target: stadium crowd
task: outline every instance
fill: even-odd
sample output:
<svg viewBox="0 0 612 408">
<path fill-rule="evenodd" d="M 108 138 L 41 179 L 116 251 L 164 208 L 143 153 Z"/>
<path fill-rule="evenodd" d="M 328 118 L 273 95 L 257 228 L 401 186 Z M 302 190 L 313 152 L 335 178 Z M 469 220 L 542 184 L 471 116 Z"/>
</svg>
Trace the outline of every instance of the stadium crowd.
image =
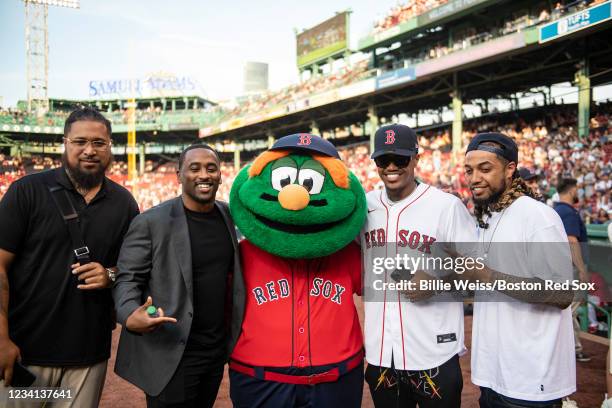
<svg viewBox="0 0 612 408">
<path fill-rule="evenodd" d="M 368 73 L 368 62 L 364 60 L 330 73 L 323 75 L 315 75 L 301 82 L 287 87 L 277 91 L 269 91 L 246 97 L 235 103 L 231 103 L 220 106 L 218 109 L 223 109 L 225 113 L 224 119 L 258 113 L 265 109 L 272 107 L 282 106 L 287 113 L 300 109 L 308 107 L 309 103 L 308 97 L 329 90 L 343 86 L 362 79 Z"/>
<path fill-rule="evenodd" d="M 450 44 L 447 37 L 439 40 L 424 38 L 426 46 L 420 48 L 416 47 L 412 53 L 401 60 L 394 61 L 388 69 L 395 69 L 406 64 L 416 64 L 427 60 L 439 58 L 500 37 L 511 34 L 560 17 L 565 14 L 572 13 L 601 2 L 600 0 L 596 0 L 592 2 L 579 1 L 568 4 L 557 3 L 552 7 L 545 5 L 539 8 L 535 7 L 528 12 L 518 15 L 514 15 L 500 23 L 493 21 L 474 27 L 468 27 L 454 32 Z"/>
<path fill-rule="evenodd" d="M 39 116 L 30 114 L 24 109 L 4 108 L 0 108 L 0 125 L 4 124 L 13 125 L 45 126 L 63 126 L 64 122 L 68 115 L 68 112 L 60 111 L 51 111 Z"/>
<path fill-rule="evenodd" d="M 410 0 L 397 5 L 390 10 L 387 15 L 375 22 L 373 32 L 378 33 L 384 31 L 421 14 L 447 3 L 449 0 Z"/>
<path fill-rule="evenodd" d="M 572 108 L 559 108 L 540 115 L 535 119 L 528 121 L 511 116 L 501 119 L 499 115 L 465 121 L 464 125 L 463 146 L 478 132 L 491 131 L 500 131 L 514 138 L 519 145 L 521 162 L 520 166 L 527 168 L 538 176 L 538 185 L 540 192 L 550 204 L 555 197 L 555 187 L 558 176 L 577 178 L 578 182 L 580 202 L 576 205 L 586 223 L 607 223 L 612 215 L 612 104 L 601 105 L 591 120 L 588 139 L 579 139 L 576 127 L 577 118 Z M 422 132 L 419 137 L 420 155 L 417 173 L 421 180 L 458 195 L 470 209 L 471 204 L 469 191 L 464 178 L 462 162 L 463 154 L 457 155 L 453 163 L 450 128 L 443 128 Z M 179 185 L 176 178 L 176 163 L 147 161 L 144 174 L 131 181 L 127 178 L 127 163 L 117 160 L 109 171 L 109 177 L 130 189 L 143 211 L 179 194 Z M 0 155 L 0 199 L 12 181 L 26 174 L 60 166 L 60 161 L 48 157 L 34 156 L 22 159 Z M 382 187 L 374 164 L 370 159 L 368 143 L 339 148 L 342 158 L 361 181 L 366 191 Z M 226 201 L 236 172 L 232 163 L 222 163 L 223 182 L 217 196 Z"/>
<path fill-rule="evenodd" d="M 164 201 L 177 196 L 180 194 L 180 186 L 177 179 L 177 162 L 167 162 L 163 164 L 159 164 L 152 161 L 147 161 L 145 165 L 145 170 L 144 174 L 138 176 L 133 180 L 128 180 L 128 174 L 127 163 L 123 162 L 114 162 L 109 172 L 109 178 L 129 189 L 132 192 L 142 211 L 157 205 Z M 222 200 L 228 200 L 229 196 L 229 191 L 236 173 L 232 164 L 221 162 L 221 171 L 223 183 L 219 186 L 218 195 Z"/>
<path fill-rule="evenodd" d="M 374 34 L 382 32 L 394 27 L 412 18 L 422 14 L 448 3 L 448 0 L 408 0 L 395 6 L 383 17 L 375 21 L 372 33 Z M 555 2 L 553 7 L 542 8 L 540 14 L 535 18 L 540 22 L 554 20 L 566 14 L 572 13 L 603 2 L 606 0 L 571 0 L 569 1 L 561 1 Z"/>
</svg>

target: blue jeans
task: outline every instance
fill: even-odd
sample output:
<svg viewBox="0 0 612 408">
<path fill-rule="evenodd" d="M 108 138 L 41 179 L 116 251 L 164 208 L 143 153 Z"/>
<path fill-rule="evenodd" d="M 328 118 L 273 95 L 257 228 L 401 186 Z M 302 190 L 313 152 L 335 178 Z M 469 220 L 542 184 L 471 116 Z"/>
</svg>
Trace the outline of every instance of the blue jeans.
<svg viewBox="0 0 612 408">
<path fill-rule="evenodd" d="M 480 387 L 481 391 L 481 395 L 479 401 L 480 408 L 561 408 L 562 404 L 562 400 L 560 399 L 545 401 L 529 401 L 512 398 L 504 396 L 496 392 L 489 388 L 484 387 Z"/>
</svg>

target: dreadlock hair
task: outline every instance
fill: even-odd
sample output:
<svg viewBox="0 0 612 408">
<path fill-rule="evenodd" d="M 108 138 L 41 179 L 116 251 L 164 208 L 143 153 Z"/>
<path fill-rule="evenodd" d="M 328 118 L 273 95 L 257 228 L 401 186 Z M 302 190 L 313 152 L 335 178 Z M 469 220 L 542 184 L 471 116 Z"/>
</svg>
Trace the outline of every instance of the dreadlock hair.
<svg viewBox="0 0 612 408">
<path fill-rule="evenodd" d="M 491 211 L 502 211 L 510 206 L 515 201 L 522 196 L 527 196 L 537 200 L 541 200 L 541 196 L 530 188 L 520 176 L 516 168 L 512 176 L 511 187 L 504 191 L 498 201 L 494 203 L 482 204 L 475 204 L 474 212 L 480 228 L 487 229 L 490 225 L 482 219 L 484 215 L 491 216 Z M 505 165 L 506 165 L 510 162 L 503 157 L 497 156 L 500 161 Z M 496 147 L 500 147 L 497 143 L 491 142 L 486 142 L 482 144 L 488 144 Z"/>
</svg>

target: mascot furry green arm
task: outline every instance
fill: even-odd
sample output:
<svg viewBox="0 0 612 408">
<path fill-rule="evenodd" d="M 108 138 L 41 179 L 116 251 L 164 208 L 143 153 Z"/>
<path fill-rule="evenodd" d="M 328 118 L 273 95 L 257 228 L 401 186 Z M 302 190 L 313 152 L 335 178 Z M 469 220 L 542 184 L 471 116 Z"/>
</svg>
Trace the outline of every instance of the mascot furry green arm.
<svg viewBox="0 0 612 408">
<path fill-rule="evenodd" d="M 364 222 L 366 214 L 365 194 L 359 182 L 340 159 L 337 150 L 330 142 L 312 134 L 294 134 L 280 139 L 239 173 L 233 184 L 230 196 L 230 211 L 237 226 L 246 238 L 239 244 L 246 290 L 245 314 L 241 334 L 231 356 L 230 371 L 230 394 L 235 407 L 284 407 L 305 406 L 328 407 L 360 407 L 363 387 L 363 340 L 352 294 L 361 294 L 361 259 L 359 246 L 354 241 Z"/>
</svg>

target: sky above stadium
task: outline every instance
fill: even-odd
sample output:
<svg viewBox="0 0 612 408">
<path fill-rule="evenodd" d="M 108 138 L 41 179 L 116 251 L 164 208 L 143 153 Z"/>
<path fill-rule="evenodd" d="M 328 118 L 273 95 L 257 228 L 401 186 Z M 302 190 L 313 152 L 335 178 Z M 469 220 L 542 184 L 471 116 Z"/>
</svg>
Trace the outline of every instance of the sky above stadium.
<svg viewBox="0 0 612 408">
<path fill-rule="evenodd" d="M 286 1 L 266 0 L 249 1 L 189 0 L 173 1 L 151 0 L 82 0 L 79 10 L 49 7 L 49 97 L 54 98 L 88 98 L 88 81 L 140 78 L 155 72 L 167 72 L 196 79 L 204 93 L 213 99 L 223 99 L 239 95 L 242 90 L 243 64 L 247 61 L 269 62 L 270 89 L 275 89 L 298 81 L 294 29 L 309 28 L 333 16 L 338 11 L 352 9 L 350 35 L 351 48 L 356 49 L 358 39 L 366 35 L 376 19 L 385 14 L 398 0 L 332 0 Z M 0 48 L 2 59 L 0 66 L 0 106 L 12 106 L 26 97 L 25 14 L 23 1 L 18 0 L 0 0 Z"/>
<path fill-rule="evenodd" d="M 277 89 L 298 81 L 296 62 L 296 44 L 294 31 L 312 27 L 341 11 L 351 9 L 350 34 L 351 49 L 356 49 L 358 40 L 370 33 L 374 22 L 388 13 L 399 0 L 310 0 L 306 1 L 288 0 L 281 2 L 274 0 L 187 0 L 173 1 L 151 0 L 80 0 L 81 9 L 50 7 L 48 20 L 49 34 L 49 98 L 85 99 L 90 97 L 90 81 L 106 81 L 144 79 L 150 74 L 163 73 L 194 79 L 197 83 L 197 94 L 216 101 L 228 99 L 242 94 L 244 63 L 248 61 L 267 62 L 269 66 L 270 89 Z M 25 12 L 22 0 L 0 0 L 0 107 L 16 106 L 17 101 L 26 99 Z M 553 88 L 553 95 L 567 98 L 566 103 L 577 102 L 576 89 L 566 84 L 557 89 Z M 612 97 L 612 85 L 594 89 L 595 100 Z"/>
</svg>

